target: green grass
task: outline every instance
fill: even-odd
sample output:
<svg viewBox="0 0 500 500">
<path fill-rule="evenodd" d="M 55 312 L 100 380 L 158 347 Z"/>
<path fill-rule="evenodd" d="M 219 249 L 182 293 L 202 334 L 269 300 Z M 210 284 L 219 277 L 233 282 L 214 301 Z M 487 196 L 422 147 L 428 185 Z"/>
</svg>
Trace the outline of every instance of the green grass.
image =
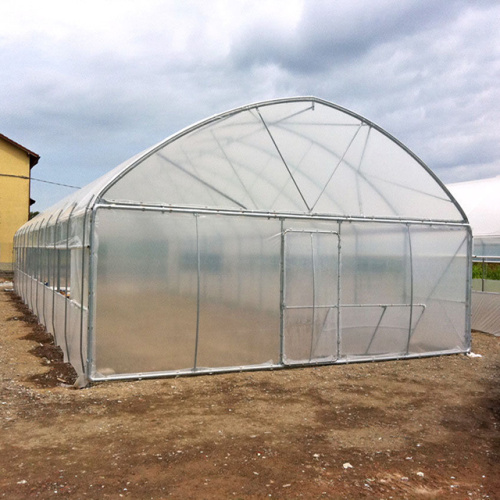
<svg viewBox="0 0 500 500">
<path fill-rule="evenodd" d="M 484 263 L 484 271 L 483 270 L 483 263 L 475 262 L 473 264 L 472 275 L 473 279 L 483 279 L 483 272 L 484 272 L 484 278 L 490 280 L 500 280 L 500 263 Z"/>
</svg>

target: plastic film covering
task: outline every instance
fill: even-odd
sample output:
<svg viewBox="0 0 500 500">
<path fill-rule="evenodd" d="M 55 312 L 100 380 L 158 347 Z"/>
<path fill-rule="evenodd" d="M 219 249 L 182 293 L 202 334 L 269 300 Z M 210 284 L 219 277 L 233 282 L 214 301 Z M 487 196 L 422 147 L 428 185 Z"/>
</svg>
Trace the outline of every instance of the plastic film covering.
<svg viewBox="0 0 500 500">
<path fill-rule="evenodd" d="M 97 247 L 96 298 L 94 352 L 96 373 L 102 375 L 160 371 L 165 369 L 178 370 L 193 366 L 196 335 L 197 286 L 196 235 L 196 219 L 191 215 L 181 215 L 177 217 L 162 217 L 161 213 L 147 212 L 99 210 L 96 215 Z"/>
<path fill-rule="evenodd" d="M 96 226 L 99 232 L 96 295 L 97 299 L 95 348 L 96 372 L 98 376 L 123 373 L 194 370 L 200 368 L 263 364 L 277 362 L 279 357 L 279 286 L 280 224 L 275 221 L 239 218 L 105 209 L 97 212 Z"/>
<path fill-rule="evenodd" d="M 369 358 L 376 356 L 402 356 L 407 354 L 407 349 L 412 307 L 412 275 L 408 228 L 405 224 L 359 224 L 343 223 L 341 235 L 342 248 L 341 287 L 341 357 L 346 359 Z M 417 314 L 422 313 L 420 306 Z"/>
<path fill-rule="evenodd" d="M 396 357 L 444 351 L 462 352 L 468 349 L 467 325 L 468 283 L 467 268 L 469 233 L 465 227 L 366 224 L 342 224 L 342 237 L 341 355 L 348 359 L 370 359 L 374 356 Z"/>
<path fill-rule="evenodd" d="M 199 319 L 199 331 L 196 368 L 274 364 L 279 362 L 280 303 L 280 252 L 281 242 L 279 221 L 254 218 L 235 217 L 199 216 L 198 220 L 198 245 L 200 262 Z"/>
<path fill-rule="evenodd" d="M 463 215 L 443 187 L 420 161 L 391 137 L 360 117 L 323 101 L 305 98 L 280 102 L 263 103 L 227 113 L 201 124 L 165 142 L 124 171 L 102 194 L 103 199 L 111 202 L 190 206 L 257 211 L 271 211 L 313 214 L 317 213 L 355 216 L 408 217 L 420 219 L 434 219 L 437 213 L 440 219 L 462 221 Z"/>
<path fill-rule="evenodd" d="M 469 335 L 463 333 L 470 331 L 467 319 L 470 312 L 470 282 L 469 269 L 471 237 L 469 229 L 465 227 L 443 226 L 433 226 L 429 227 L 411 226 L 411 233 L 413 264 L 413 272 L 414 302 L 425 304 L 425 311 L 411 336 L 410 351 L 415 353 L 447 351 L 463 352 L 471 348 Z"/>
</svg>

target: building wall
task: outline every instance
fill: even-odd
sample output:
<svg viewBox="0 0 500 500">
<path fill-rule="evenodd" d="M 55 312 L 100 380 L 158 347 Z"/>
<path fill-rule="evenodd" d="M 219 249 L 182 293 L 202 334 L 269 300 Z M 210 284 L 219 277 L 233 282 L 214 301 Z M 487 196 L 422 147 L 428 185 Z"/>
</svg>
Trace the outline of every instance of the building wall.
<svg viewBox="0 0 500 500">
<path fill-rule="evenodd" d="M 0 271 L 12 270 L 13 258 L 13 237 L 18 228 L 28 220 L 30 192 L 29 179 L 24 179 L 4 176 L 11 175 L 30 177 L 30 157 L 26 152 L 0 138 Z"/>
</svg>

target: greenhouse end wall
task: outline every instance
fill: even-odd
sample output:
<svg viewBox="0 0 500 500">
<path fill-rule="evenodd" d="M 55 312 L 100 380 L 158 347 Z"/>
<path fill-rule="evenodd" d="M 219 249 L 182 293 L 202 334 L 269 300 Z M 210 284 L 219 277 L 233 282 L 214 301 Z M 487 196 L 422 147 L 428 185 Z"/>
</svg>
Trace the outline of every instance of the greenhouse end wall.
<svg viewBox="0 0 500 500">
<path fill-rule="evenodd" d="M 421 224 L 259 217 L 104 208 L 96 212 L 95 226 L 98 233 L 94 264 L 95 286 L 95 316 L 93 320 L 91 377 L 96 380 L 164 374 L 171 375 L 323 363 L 336 363 L 462 352 L 470 349 L 468 330 L 468 251 L 470 247 L 470 233 L 467 227 L 457 225 Z"/>
</svg>

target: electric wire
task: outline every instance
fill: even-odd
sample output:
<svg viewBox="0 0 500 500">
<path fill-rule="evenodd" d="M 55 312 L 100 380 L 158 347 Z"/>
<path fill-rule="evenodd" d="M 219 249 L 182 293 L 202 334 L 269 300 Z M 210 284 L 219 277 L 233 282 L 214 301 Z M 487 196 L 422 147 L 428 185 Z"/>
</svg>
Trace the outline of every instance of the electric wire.
<svg viewBox="0 0 500 500">
<path fill-rule="evenodd" d="M 17 178 L 31 180 L 45 183 L 50 184 L 57 185 L 70 188 L 76 189 L 80 189 L 81 187 L 57 182 L 44 180 L 32 177 L 18 175 L 10 174 L 0 174 L 0 176 L 7 177 Z"/>
</svg>

